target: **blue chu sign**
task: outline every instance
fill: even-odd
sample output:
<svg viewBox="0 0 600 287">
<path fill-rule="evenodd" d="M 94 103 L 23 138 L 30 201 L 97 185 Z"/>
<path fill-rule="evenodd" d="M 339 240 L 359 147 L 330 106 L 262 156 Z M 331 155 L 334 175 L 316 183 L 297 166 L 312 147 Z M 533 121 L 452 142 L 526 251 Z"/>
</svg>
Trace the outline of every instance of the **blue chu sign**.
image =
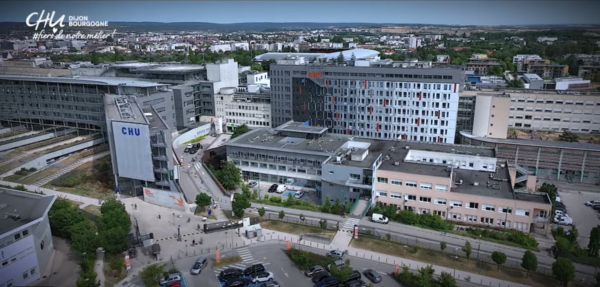
<svg viewBox="0 0 600 287">
<path fill-rule="evenodd" d="M 140 136 L 140 129 L 138 128 L 134 128 L 128 127 L 130 128 L 124 127 L 122 127 L 121 130 L 122 134 L 126 135 L 135 136 Z"/>
</svg>

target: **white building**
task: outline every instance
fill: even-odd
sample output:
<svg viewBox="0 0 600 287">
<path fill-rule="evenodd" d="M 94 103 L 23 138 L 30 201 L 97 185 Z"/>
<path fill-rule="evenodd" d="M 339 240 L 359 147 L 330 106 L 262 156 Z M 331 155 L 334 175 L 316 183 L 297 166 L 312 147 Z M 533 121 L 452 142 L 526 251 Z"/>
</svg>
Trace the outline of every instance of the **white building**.
<svg viewBox="0 0 600 287">
<path fill-rule="evenodd" d="M 49 266 L 51 257 L 54 251 L 53 241 L 48 218 L 48 212 L 56 199 L 56 195 L 43 195 L 4 188 L 0 188 L 0 252 L 1 256 L 0 275 L 0 286 L 31 286 Z"/>
<path fill-rule="evenodd" d="M 554 80 L 556 84 L 555 89 L 556 90 L 565 90 L 583 88 L 589 88 L 590 86 L 591 81 L 576 77 L 567 77 L 563 78 L 555 78 Z"/>
<path fill-rule="evenodd" d="M 216 117 L 222 119 L 223 124 L 227 127 L 227 131 L 233 131 L 233 128 L 244 124 L 251 128 L 262 128 L 271 126 L 271 115 L 270 92 L 258 92 L 252 93 L 248 92 L 243 89 L 229 88 L 222 88 L 220 93 L 215 95 Z"/>
<path fill-rule="evenodd" d="M 538 55 L 534 54 L 519 54 L 514 56 L 513 57 L 513 64 L 515 64 L 518 72 L 525 72 L 527 71 L 523 69 L 523 64 L 525 60 L 542 60 L 543 58 Z"/>
</svg>

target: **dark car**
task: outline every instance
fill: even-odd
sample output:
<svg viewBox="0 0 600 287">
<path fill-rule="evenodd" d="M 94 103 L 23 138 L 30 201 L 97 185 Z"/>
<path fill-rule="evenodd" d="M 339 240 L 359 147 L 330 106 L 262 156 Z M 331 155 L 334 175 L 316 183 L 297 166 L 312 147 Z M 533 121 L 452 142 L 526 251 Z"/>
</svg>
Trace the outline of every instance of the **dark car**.
<svg viewBox="0 0 600 287">
<path fill-rule="evenodd" d="M 184 153 L 189 153 L 191 149 L 192 148 L 187 148 L 187 146 L 184 150 Z"/>
<path fill-rule="evenodd" d="M 332 277 L 327 277 L 329 278 L 325 278 L 317 283 L 316 286 L 319 287 L 338 287 L 340 284 L 340 282 L 336 279 Z"/>
<path fill-rule="evenodd" d="M 196 143 L 194 146 L 195 149 L 201 149 L 202 147 L 200 143 Z"/>
<path fill-rule="evenodd" d="M 197 153 L 198 150 L 194 148 L 190 149 L 189 152 L 191 154 L 193 154 Z"/>
<path fill-rule="evenodd" d="M 268 190 L 268 193 L 273 193 L 277 191 L 278 187 L 278 185 L 277 184 L 273 184 Z"/>
<path fill-rule="evenodd" d="M 378 283 L 382 281 L 382 277 L 377 271 L 370 269 L 368 269 L 363 272 L 364 276 L 374 283 Z"/>
<path fill-rule="evenodd" d="M 246 276 L 255 277 L 251 275 L 253 275 L 260 272 L 265 272 L 266 270 L 263 264 L 255 264 L 245 269 L 243 273 L 245 277 Z"/>
<path fill-rule="evenodd" d="M 331 275 L 330 273 L 326 271 L 322 271 L 322 272 L 317 273 L 312 277 L 311 281 L 316 284 L 318 282 L 322 280 L 327 277 L 331 277 Z"/>
<path fill-rule="evenodd" d="M 224 285 L 224 287 L 245 287 L 249 285 L 250 285 L 251 281 L 249 279 L 239 277 L 241 278 L 234 278 L 227 281 Z"/>
<path fill-rule="evenodd" d="M 361 274 L 358 270 L 354 270 L 347 280 L 343 281 L 346 282 L 358 280 L 362 278 Z M 346 268 L 348 268 L 347 266 Z"/>
<path fill-rule="evenodd" d="M 367 283 L 362 280 L 359 279 L 355 280 L 348 281 L 345 283 L 345 287 L 367 287 Z"/>
<path fill-rule="evenodd" d="M 226 282 L 231 280 L 241 278 L 243 275 L 243 270 L 236 268 L 228 268 L 220 272 L 219 277 L 219 278 L 222 282 Z"/>
</svg>

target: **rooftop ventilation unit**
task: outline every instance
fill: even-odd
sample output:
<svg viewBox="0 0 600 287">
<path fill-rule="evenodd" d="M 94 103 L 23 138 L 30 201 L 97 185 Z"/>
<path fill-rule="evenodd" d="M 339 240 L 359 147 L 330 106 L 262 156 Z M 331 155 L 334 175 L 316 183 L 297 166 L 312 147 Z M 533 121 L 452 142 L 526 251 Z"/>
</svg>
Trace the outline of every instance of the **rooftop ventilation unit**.
<svg viewBox="0 0 600 287">
<path fill-rule="evenodd" d="M 398 161 L 394 162 L 395 167 L 396 166 L 399 166 L 401 164 L 399 163 L 401 162 Z"/>
<path fill-rule="evenodd" d="M 410 146 L 408 145 L 404 147 L 406 148 L 404 149 L 409 150 L 410 148 Z"/>
<path fill-rule="evenodd" d="M 477 182 L 473 182 L 473 186 L 474 186 L 478 187 L 479 185 L 479 183 Z"/>
</svg>

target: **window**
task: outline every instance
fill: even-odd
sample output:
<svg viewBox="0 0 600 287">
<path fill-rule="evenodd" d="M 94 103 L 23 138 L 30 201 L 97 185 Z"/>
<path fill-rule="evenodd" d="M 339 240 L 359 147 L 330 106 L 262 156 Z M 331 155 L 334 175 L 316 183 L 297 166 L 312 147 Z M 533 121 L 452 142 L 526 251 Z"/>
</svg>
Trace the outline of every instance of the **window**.
<svg viewBox="0 0 600 287">
<path fill-rule="evenodd" d="M 493 205 L 484 205 L 486 204 L 482 205 L 482 210 L 489 211 L 493 211 L 491 212 L 495 211 L 495 206 Z"/>
<path fill-rule="evenodd" d="M 419 211 L 420 214 L 427 214 L 432 212 L 428 209 L 424 208 L 420 208 Z"/>
<path fill-rule="evenodd" d="M 488 224 L 492 224 L 494 223 L 494 219 L 492 218 L 481 217 L 481 220 L 480 218 L 481 223 Z"/>
<path fill-rule="evenodd" d="M 36 268 L 35 267 L 30 270 L 30 274 L 33 275 L 36 273 Z"/>
<path fill-rule="evenodd" d="M 392 192 L 390 195 L 391 198 L 396 198 L 401 199 L 402 197 L 401 193 L 396 193 Z"/>
<path fill-rule="evenodd" d="M 421 196 L 419 199 L 420 202 L 431 202 L 431 198 L 429 197 L 425 197 Z"/>
<path fill-rule="evenodd" d="M 388 178 L 378 177 L 377 178 L 378 183 L 382 183 L 387 184 L 388 182 Z"/>
<path fill-rule="evenodd" d="M 445 218 L 446 214 L 445 214 L 446 212 L 444 211 L 434 210 L 434 214 L 439 216 L 443 218 Z"/>
<path fill-rule="evenodd" d="M 448 186 L 446 185 L 440 185 L 436 184 L 435 186 L 435 190 L 438 191 L 446 191 L 448 190 Z"/>
<path fill-rule="evenodd" d="M 478 209 L 478 203 L 469 202 L 468 204 L 467 202 L 467 208 L 472 209 Z"/>
<path fill-rule="evenodd" d="M 382 197 L 387 197 L 387 192 L 385 191 L 378 191 L 377 190 L 376 195 Z"/>
<path fill-rule="evenodd" d="M 420 186 L 420 188 L 425 189 L 432 189 L 432 184 L 428 183 L 421 183 Z"/>
<path fill-rule="evenodd" d="M 503 213 L 512 214 L 512 209 L 509 207 L 500 207 L 499 209 L 499 213 Z"/>
<path fill-rule="evenodd" d="M 402 184 L 402 180 L 391 180 L 391 184 L 394 185 L 396 185 L 401 186 Z"/>
<path fill-rule="evenodd" d="M 529 216 L 530 212 L 531 211 L 527 210 L 517 209 L 515 213 L 518 216 Z"/>
<path fill-rule="evenodd" d="M 405 195 L 405 200 L 410 201 L 415 201 L 416 199 L 416 195 Z"/>
<path fill-rule="evenodd" d="M 19 233 L 15 234 L 14 237 L 15 241 L 19 240 L 21 238 L 21 234 Z"/>
<path fill-rule="evenodd" d="M 477 222 L 477 216 L 471 215 L 465 215 L 465 221 Z"/>
<path fill-rule="evenodd" d="M 329 174 L 334 174 L 334 171 L 330 170 L 329 169 Z"/>
<path fill-rule="evenodd" d="M 452 219 L 459 220 L 461 219 L 461 214 L 457 213 L 449 213 L 449 217 Z"/>
<path fill-rule="evenodd" d="M 504 225 L 510 226 L 510 221 L 505 221 L 501 219 L 497 219 L 496 223 L 498 224 L 496 225 L 502 226 L 506 226 Z"/>
<path fill-rule="evenodd" d="M 417 183 L 413 181 L 407 181 L 405 184 L 405 186 L 410 187 L 417 187 Z"/>
<path fill-rule="evenodd" d="M 353 180 L 360 180 L 360 175 L 358 174 L 350 174 L 350 179 Z"/>
<path fill-rule="evenodd" d="M 27 236 L 29 233 L 29 231 L 27 230 L 23 230 L 22 233 L 23 237 Z"/>
<path fill-rule="evenodd" d="M 435 205 L 436 204 L 446 205 L 446 199 L 444 199 L 436 198 L 434 201 Z"/>
<path fill-rule="evenodd" d="M 462 201 L 450 201 L 450 205 L 454 207 L 462 207 Z"/>
<path fill-rule="evenodd" d="M 23 272 L 22 277 L 23 275 L 23 279 L 25 279 L 29 277 L 29 272 L 27 271 L 25 272 Z"/>
</svg>

